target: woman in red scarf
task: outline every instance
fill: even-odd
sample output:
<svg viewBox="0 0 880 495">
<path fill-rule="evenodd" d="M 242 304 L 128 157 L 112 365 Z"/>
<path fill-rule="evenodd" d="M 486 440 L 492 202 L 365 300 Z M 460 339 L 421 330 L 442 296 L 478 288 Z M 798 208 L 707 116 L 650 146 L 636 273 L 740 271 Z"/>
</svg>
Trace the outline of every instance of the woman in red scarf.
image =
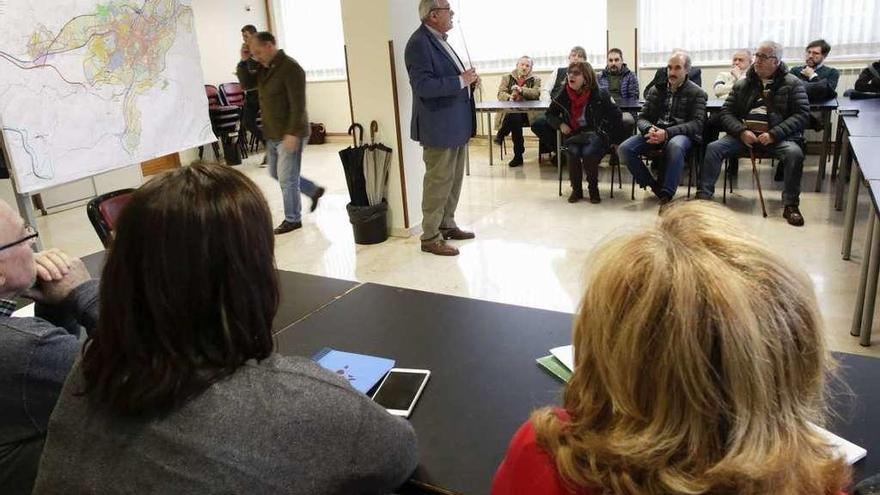
<svg viewBox="0 0 880 495">
<path fill-rule="evenodd" d="M 552 102 L 546 114 L 547 122 L 562 133 L 564 145 L 567 152 L 572 193 L 567 201 L 574 203 L 583 198 L 582 179 L 582 169 L 586 174 L 590 203 L 597 203 L 601 201 L 598 188 L 598 164 L 620 131 L 622 117 L 620 111 L 611 99 L 607 91 L 599 89 L 595 72 L 589 62 L 574 62 L 569 65 L 567 85 Z"/>
</svg>

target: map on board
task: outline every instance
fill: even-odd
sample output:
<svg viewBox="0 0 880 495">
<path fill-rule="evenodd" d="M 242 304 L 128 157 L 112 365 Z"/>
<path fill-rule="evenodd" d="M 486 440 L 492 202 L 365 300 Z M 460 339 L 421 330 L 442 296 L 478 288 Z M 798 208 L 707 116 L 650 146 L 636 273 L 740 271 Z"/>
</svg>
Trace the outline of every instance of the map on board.
<svg viewBox="0 0 880 495">
<path fill-rule="evenodd" d="M 190 1 L 181 0 L 0 0 L 0 122 L 4 143 L 19 193 L 32 192 L 215 141 L 211 128 Z"/>
</svg>

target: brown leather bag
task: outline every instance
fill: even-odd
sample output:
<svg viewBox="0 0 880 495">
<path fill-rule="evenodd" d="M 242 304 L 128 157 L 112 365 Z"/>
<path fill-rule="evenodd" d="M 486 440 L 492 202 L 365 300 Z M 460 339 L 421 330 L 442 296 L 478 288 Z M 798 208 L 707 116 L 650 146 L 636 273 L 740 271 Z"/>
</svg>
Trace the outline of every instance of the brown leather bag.
<svg viewBox="0 0 880 495">
<path fill-rule="evenodd" d="M 324 144 L 326 139 L 326 131 L 325 127 L 323 123 L 310 123 L 310 136 L 307 144 Z"/>
</svg>

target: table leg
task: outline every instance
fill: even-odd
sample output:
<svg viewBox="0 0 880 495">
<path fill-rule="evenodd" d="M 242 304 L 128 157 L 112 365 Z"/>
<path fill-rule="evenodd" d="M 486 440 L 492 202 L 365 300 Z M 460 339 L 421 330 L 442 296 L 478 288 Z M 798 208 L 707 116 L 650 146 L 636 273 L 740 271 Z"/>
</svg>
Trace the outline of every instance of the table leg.
<svg viewBox="0 0 880 495">
<path fill-rule="evenodd" d="M 562 175 L 561 158 L 562 154 L 561 153 L 561 132 L 557 130 L 556 136 L 557 154 L 557 165 L 559 181 L 559 193 L 558 191 L 559 196 L 562 196 Z"/>
<path fill-rule="evenodd" d="M 874 225 L 871 241 L 870 265 L 868 269 L 868 278 L 865 293 L 865 301 L 860 332 L 860 345 L 869 347 L 871 338 L 878 279 L 878 275 L 880 275 L 880 257 L 878 251 L 880 248 L 880 219 L 874 214 L 872 221 Z"/>
<path fill-rule="evenodd" d="M 858 287 L 851 328 L 851 335 L 855 336 L 859 336 L 861 332 L 862 317 L 864 309 L 866 288 L 868 279 L 869 267 L 869 262 L 872 254 L 876 254 L 872 251 L 872 242 L 875 224 L 872 220 L 869 224 L 866 239 L 864 259 L 862 261 Z"/>
<path fill-rule="evenodd" d="M 815 192 L 820 192 L 822 181 L 824 180 L 826 169 L 826 164 L 828 153 L 828 145 L 830 140 L 831 128 L 831 109 L 822 109 L 822 116 L 824 124 L 822 147 L 820 157 Z"/>
<path fill-rule="evenodd" d="M 837 177 L 837 173 L 839 169 L 839 163 L 844 125 L 842 115 L 838 115 L 837 129 L 834 143 L 832 165 L 832 181 Z"/>
<path fill-rule="evenodd" d="M 491 112 L 486 112 L 487 118 L 487 129 L 489 152 L 489 165 L 493 167 L 493 153 L 492 130 L 492 125 Z"/>
<path fill-rule="evenodd" d="M 848 134 L 844 130 L 839 138 L 841 149 L 835 159 L 836 161 L 839 155 L 840 159 L 840 167 L 837 180 L 834 187 L 835 195 L 834 208 L 838 211 L 842 210 L 843 204 L 844 191 L 846 186 L 846 181 L 851 175 L 851 166 L 852 164 L 850 159 Z"/>
<path fill-rule="evenodd" d="M 849 260 L 851 256 L 852 242 L 856 216 L 859 186 L 862 179 L 862 175 L 857 163 L 849 157 L 850 167 L 850 184 L 844 223 L 844 236 L 842 248 L 842 260 Z M 849 145 L 845 142 L 845 146 Z"/>
</svg>

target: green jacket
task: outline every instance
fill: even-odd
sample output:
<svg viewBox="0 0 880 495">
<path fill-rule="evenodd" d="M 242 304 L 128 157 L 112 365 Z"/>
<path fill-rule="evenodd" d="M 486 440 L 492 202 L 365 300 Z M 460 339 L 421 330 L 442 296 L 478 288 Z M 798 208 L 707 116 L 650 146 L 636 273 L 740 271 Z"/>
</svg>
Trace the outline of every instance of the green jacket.
<svg viewBox="0 0 880 495">
<path fill-rule="evenodd" d="M 279 50 L 268 66 L 261 66 L 254 75 L 239 65 L 237 75 L 244 89 L 257 88 L 262 116 L 263 134 L 267 139 L 280 140 L 285 135 L 293 135 L 306 138 L 311 133 L 306 108 L 306 87 L 305 72 L 295 60 L 285 54 L 283 50 Z"/>
</svg>

